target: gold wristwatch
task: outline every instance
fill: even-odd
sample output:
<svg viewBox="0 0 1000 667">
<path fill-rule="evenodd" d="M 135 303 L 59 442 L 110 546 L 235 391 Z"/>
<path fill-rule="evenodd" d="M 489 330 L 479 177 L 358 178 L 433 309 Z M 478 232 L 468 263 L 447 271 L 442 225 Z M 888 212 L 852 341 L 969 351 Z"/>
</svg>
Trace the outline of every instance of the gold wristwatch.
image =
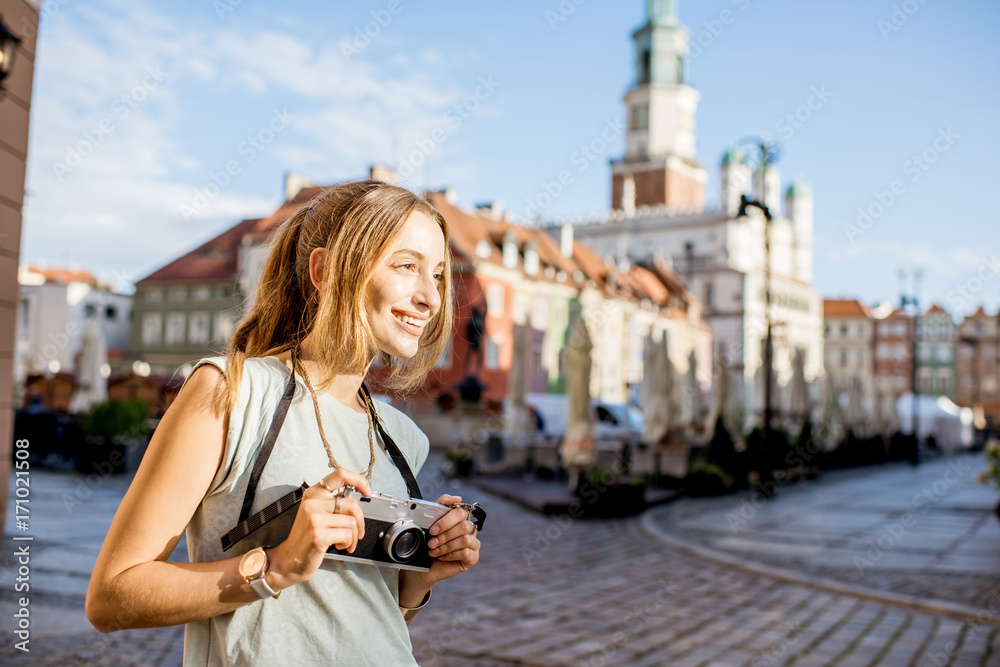
<svg viewBox="0 0 1000 667">
<path fill-rule="evenodd" d="M 239 573 L 258 595 L 261 599 L 276 598 L 280 595 L 280 591 L 275 592 L 265 579 L 268 562 L 268 557 L 265 549 L 270 547 L 262 546 L 245 553 L 239 564 Z"/>
</svg>

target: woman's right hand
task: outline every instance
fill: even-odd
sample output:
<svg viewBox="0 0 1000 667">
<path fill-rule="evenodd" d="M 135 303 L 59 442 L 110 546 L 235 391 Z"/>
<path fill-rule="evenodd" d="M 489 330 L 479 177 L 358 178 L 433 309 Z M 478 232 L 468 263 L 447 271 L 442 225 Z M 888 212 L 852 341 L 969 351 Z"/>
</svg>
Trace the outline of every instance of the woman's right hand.
<svg viewBox="0 0 1000 667">
<path fill-rule="evenodd" d="M 357 500 L 341 498 L 339 511 L 335 512 L 338 499 L 319 483 L 305 489 L 290 532 L 286 540 L 268 552 L 267 582 L 277 591 L 310 579 L 322 563 L 330 545 L 353 553 L 364 532 L 364 517 Z M 372 494 L 370 486 L 363 476 L 355 472 L 339 468 L 322 479 L 322 483 L 334 491 L 345 485 L 350 485 L 365 496 Z"/>
</svg>

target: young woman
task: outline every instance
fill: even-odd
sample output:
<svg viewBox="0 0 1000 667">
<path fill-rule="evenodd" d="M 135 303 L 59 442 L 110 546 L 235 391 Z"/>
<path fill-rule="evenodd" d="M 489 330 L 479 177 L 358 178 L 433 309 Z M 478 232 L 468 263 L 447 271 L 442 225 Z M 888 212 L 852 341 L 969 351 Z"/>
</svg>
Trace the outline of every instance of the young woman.
<svg viewBox="0 0 1000 667">
<path fill-rule="evenodd" d="M 387 384 L 402 389 L 418 386 L 444 349 L 454 321 L 446 221 L 431 205 L 407 190 L 371 180 L 331 187 L 284 223 L 276 233 L 253 305 L 237 329 L 225 356 L 201 360 L 155 431 L 141 465 L 115 517 L 94 568 L 86 600 L 87 616 L 99 631 L 186 624 L 184 665 L 414 665 L 407 624 L 437 583 L 478 563 L 480 544 L 468 510 L 455 507 L 431 528 L 433 565 L 426 573 L 324 558 L 330 545 L 353 553 L 365 528 L 360 503 L 335 493 L 346 484 L 367 495 L 375 491 L 407 496 L 406 483 L 381 441 L 361 385 L 372 359 L 380 353 L 392 364 Z M 307 482 L 301 503 L 224 552 L 219 538 L 236 525 L 258 452 L 293 371 L 295 385 L 292 401 L 257 486 L 254 513 Z M 374 400 L 372 409 L 415 473 L 428 454 L 428 439 L 409 419 L 388 405 Z M 190 563 L 167 562 L 185 529 Z M 460 498 L 444 494 L 436 502 L 453 506 Z"/>
</svg>

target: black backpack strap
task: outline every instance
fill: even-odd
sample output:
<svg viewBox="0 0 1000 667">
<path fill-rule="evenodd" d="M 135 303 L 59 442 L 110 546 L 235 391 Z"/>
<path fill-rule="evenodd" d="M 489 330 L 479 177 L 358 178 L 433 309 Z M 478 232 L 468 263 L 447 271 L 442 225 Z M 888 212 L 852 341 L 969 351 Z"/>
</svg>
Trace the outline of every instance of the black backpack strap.
<svg viewBox="0 0 1000 667">
<path fill-rule="evenodd" d="M 368 388 L 363 382 L 360 390 L 370 412 L 379 434 L 397 468 L 405 481 L 409 495 L 413 499 L 422 499 L 419 486 L 406 459 L 399 448 L 385 430 L 375 410 Z"/>
<path fill-rule="evenodd" d="M 262 473 L 272 452 L 275 443 L 293 397 L 295 389 L 295 352 L 293 348 L 291 355 L 292 369 L 283 395 L 273 416 L 269 429 L 255 461 L 243 501 L 238 523 L 242 523 L 249 518 L 257 487 Z"/>
</svg>

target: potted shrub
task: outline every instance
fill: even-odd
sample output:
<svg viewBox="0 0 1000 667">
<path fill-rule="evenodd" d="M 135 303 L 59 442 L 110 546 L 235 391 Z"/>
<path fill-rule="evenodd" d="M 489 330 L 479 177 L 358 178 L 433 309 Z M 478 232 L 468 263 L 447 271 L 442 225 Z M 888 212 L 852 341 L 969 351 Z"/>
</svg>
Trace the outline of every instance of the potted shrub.
<svg viewBox="0 0 1000 667">
<path fill-rule="evenodd" d="M 452 476 L 463 477 L 469 477 L 473 474 L 474 468 L 474 462 L 471 451 L 463 447 L 459 447 L 448 452 L 446 457 L 451 465 L 451 472 Z"/>
<path fill-rule="evenodd" d="M 592 469 L 582 475 L 575 490 L 584 511 L 584 516 L 595 518 L 620 518 L 640 513 L 646 509 L 645 493 L 647 484 L 644 477 L 623 475 L 612 469 Z"/>
<path fill-rule="evenodd" d="M 975 478 L 977 482 L 990 485 L 997 489 L 1000 489 L 1000 441 L 994 439 L 990 439 L 986 442 L 984 453 L 987 465 L 986 469 L 978 473 Z M 1000 520 L 1000 502 L 999 501 L 994 511 Z"/>
<path fill-rule="evenodd" d="M 80 448 L 76 453 L 76 469 L 80 472 L 110 474 L 125 472 L 127 446 L 135 444 L 147 434 L 145 424 L 148 414 L 148 404 L 140 400 L 131 399 L 123 401 L 108 401 L 94 405 L 90 411 L 80 416 L 80 423 L 86 439 L 86 446 Z"/>
<path fill-rule="evenodd" d="M 697 497 L 716 496 L 725 494 L 731 485 L 731 479 L 720 466 L 703 460 L 691 466 L 684 481 L 684 490 L 687 495 Z"/>
</svg>

